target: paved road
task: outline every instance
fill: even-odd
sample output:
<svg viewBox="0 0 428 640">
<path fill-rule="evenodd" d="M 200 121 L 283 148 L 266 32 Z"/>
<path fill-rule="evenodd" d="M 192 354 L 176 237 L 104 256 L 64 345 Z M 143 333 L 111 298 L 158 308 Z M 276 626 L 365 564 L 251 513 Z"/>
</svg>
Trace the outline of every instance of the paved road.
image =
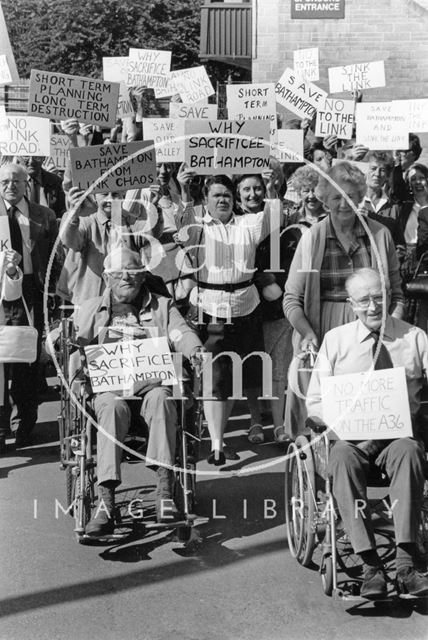
<svg viewBox="0 0 428 640">
<path fill-rule="evenodd" d="M 58 464 L 56 417 L 57 403 L 51 402 L 41 406 L 36 446 L 0 459 L 0 533 L 2 541 L 0 548 L 0 640 L 72 640 L 115 640 L 121 638 L 144 640 L 165 640 L 172 637 L 184 640 L 251 640 L 336 639 L 417 640 L 428 637 L 428 609 L 426 604 L 376 607 L 371 603 L 359 604 L 334 601 L 323 595 L 318 572 L 298 566 L 288 552 L 285 535 L 283 500 L 283 464 L 262 468 L 245 477 L 233 477 L 230 471 L 245 465 L 274 462 L 278 453 L 278 447 L 270 442 L 258 447 L 249 446 L 243 435 L 246 422 L 236 415 L 229 427 L 229 442 L 240 450 L 241 460 L 215 475 L 204 475 L 198 479 L 199 513 L 207 521 L 198 527 L 203 542 L 192 549 L 185 548 L 168 533 L 138 534 L 115 545 L 100 547 L 78 545 L 74 538 L 71 518 L 59 510 L 55 516 L 55 499 L 65 505 L 65 477 Z M 121 501 L 143 496 L 149 509 L 155 476 L 139 462 L 125 464 Z"/>
</svg>

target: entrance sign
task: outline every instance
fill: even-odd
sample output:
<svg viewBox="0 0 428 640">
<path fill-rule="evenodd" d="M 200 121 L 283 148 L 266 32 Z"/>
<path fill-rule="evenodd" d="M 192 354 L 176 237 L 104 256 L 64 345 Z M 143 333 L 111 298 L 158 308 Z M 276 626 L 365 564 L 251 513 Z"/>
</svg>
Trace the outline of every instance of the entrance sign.
<svg viewBox="0 0 428 640">
<path fill-rule="evenodd" d="M 385 86 L 385 78 L 384 61 L 371 62 L 338 67 L 333 67 L 328 69 L 330 93 L 338 93 L 346 91 L 356 91 Z"/>
<path fill-rule="evenodd" d="M 86 356 L 91 385 L 94 393 L 131 390 L 135 384 L 152 380 L 161 379 L 163 385 L 171 385 L 178 384 L 167 337 L 158 338 L 140 339 L 96 345 L 89 345 L 84 348 Z"/>
<path fill-rule="evenodd" d="M 116 168 L 93 188 L 93 192 L 111 192 L 150 187 L 156 180 L 156 155 L 152 141 L 138 141 L 140 142 L 121 143 L 87 147 L 71 148 L 70 153 L 73 186 L 77 186 L 81 189 L 87 189 L 106 172 L 122 160 L 138 152 L 132 159 Z"/>
<path fill-rule="evenodd" d="M 50 122 L 44 119 L 35 117 L 6 115 L 8 116 L 0 119 L 0 155 L 50 156 Z"/>
<path fill-rule="evenodd" d="M 34 115 L 44 118 L 55 120 L 75 118 L 80 122 L 108 127 L 113 127 L 116 121 L 116 117 L 119 94 L 119 84 L 95 79 L 37 70 L 32 70 L 30 78 L 29 104 L 28 109 L 29 115 Z"/>
<path fill-rule="evenodd" d="M 235 174 L 260 173 L 269 167 L 270 135 L 269 121 L 243 121 L 217 120 L 213 121 L 201 120 L 188 120 L 185 127 L 186 139 L 186 162 L 189 168 L 199 174 L 216 174 L 231 173 Z"/>
<path fill-rule="evenodd" d="M 287 68 L 275 86 L 276 101 L 301 118 L 311 119 L 317 109 L 321 107 L 324 103 L 327 93 L 312 83 L 298 77 L 291 68 Z"/>
<path fill-rule="evenodd" d="M 389 369 L 321 378 L 321 391 L 323 420 L 330 427 L 332 436 L 337 439 L 348 440 L 391 439 L 412 436 L 412 427 L 404 366 Z"/>
<path fill-rule="evenodd" d="M 291 0 L 291 19 L 340 19 L 345 17 L 345 0 Z"/>
</svg>

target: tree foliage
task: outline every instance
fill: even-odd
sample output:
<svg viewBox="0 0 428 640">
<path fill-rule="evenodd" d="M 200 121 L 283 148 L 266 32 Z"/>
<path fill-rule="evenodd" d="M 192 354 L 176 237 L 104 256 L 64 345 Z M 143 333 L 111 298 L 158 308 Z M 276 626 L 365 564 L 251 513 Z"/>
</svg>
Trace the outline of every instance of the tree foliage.
<svg viewBox="0 0 428 640">
<path fill-rule="evenodd" d="M 32 68 L 86 76 L 99 77 L 102 73 L 102 57 L 115 56 L 127 55 L 129 47 L 172 50 L 172 68 L 184 68 L 198 64 L 201 0 L 2 0 L 2 5 L 20 77 L 28 77 Z"/>
</svg>

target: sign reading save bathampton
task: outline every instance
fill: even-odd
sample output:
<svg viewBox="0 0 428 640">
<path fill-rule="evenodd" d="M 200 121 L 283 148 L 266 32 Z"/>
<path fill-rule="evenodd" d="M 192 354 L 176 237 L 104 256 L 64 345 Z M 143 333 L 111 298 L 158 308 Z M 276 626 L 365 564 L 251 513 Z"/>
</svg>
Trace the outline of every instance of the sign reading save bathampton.
<svg viewBox="0 0 428 640">
<path fill-rule="evenodd" d="M 276 101 L 287 109 L 301 118 L 311 119 L 315 113 L 315 111 L 323 105 L 324 101 L 328 94 L 314 84 L 299 77 L 291 68 L 287 68 L 275 86 Z"/>
<path fill-rule="evenodd" d="M 185 157 L 188 167 L 198 174 L 215 174 L 232 173 L 237 174 L 260 173 L 269 167 L 270 137 L 270 120 L 255 121 L 205 120 L 188 120 L 185 127 L 186 141 Z"/>
<path fill-rule="evenodd" d="M 339 19 L 345 17 L 345 0 L 291 0 L 291 19 Z"/>
<path fill-rule="evenodd" d="M 331 429 L 332 436 L 344 440 L 392 439 L 412 436 L 412 428 L 404 367 L 321 378 L 321 389 L 323 420 Z"/>
<path fill-rule="evenodd" d="M 91 345 L 84 348 L 86 356 L 91 385 L 94 393 L 99 393 L 112 391 L 131 390 L 135 384 L 161 378 L 163 385 L 173 385 L 178 383 L 167 338 L 159 337 L 160 338 L 140 339 L 96 345 Z"/>
<path fill-rule="evenodd" d="M 77 186 L 81 189 L 87 189 L 106 174 L 94 188 L 92 193 L 103 192 L 110 192 L 149 187 L 156 181 L 156 156 L 153 141 L 138 141 L 140 142 L 121 143 L 87 147 L 71 148 L 70 153 L 73 186 Z M 126 159 L 126 163 L 120 163 Z"/>
<path fill-rule="evenodd" d="M 28 114 L 34 116 L 55 120 L 74 118 L 81 122 L 108 127 L 113 127 L 116 121 L 120 84 L 101 80 L 37 70 L 32 69 L 30 77 L 30 84 Z"/>
</svg>

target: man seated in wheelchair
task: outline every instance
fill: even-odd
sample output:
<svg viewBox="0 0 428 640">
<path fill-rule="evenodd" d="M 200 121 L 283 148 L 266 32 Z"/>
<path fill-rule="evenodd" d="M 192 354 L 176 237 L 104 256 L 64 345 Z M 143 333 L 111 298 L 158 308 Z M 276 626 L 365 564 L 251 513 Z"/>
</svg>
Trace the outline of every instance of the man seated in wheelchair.
<svg viewBox="0 0 428 640">
<path fill-rule="evenodd" d="M 202 346 L 197 334 L 188 326 L 170 298 L 153 294 L 145 284 L 146 272 L 142 265 L 140 255 L 124 247 L 113 251 L 104 261 L 106 288 L 103 296 L 92 298 L 83 302 L 75 315 L 76 338 L 81 347 L 93 344 L 157 337 L 166 337 L 170 347 L 192 361 Z M 115 489 L 121 482 L 121 464 L 122 448 L 116 444 L 124 441 L 130 427 L 131 410 L 123 392 L 117 390 L 92 393 L 90 397 L 98 426 L 97 435 L 97 472 L 99 505 L 86 528 L 86 535 L 98 536 L 111 535 L 114 530 L 113 516 Z M 131 395 L 138 395 L 141 399 L 140 413 L 148 427 L 147 466 L 157 472 L 156 511 L 158 522 L 170 522 L 177 519 L 178 512 L 173 500 L 173 487 L 174 475 L 172 470 L 175 460 L 177 420 L 176 402 L 168 399 L 172 396 L 171 387 L 163 386 L 160 379 L 147 379 L 133 384 Z"/>
<path fill-rule="evenodd" d="M 374 269 L 364 268 L 356 271 L 347 279 L 346 288 L 357 320 L 327 332 L 320 348 L 306 398 L 309 426 L 321 425 L 332 404 L 331 397 L 328 405 L 322 403 L 321 378 L 372 371 L 404 367 L 407 389 L 413 437 L 361 440 L 346 441 L 346 431 L 339 435 L 330 452 L 327 472 L 332 480 L 332 490 L 345 528 L 349 535 L 355 553 L 360 555 L 364 564 L 364 574 L 361 592 L 362 597 L 379 599 L 387 594 L 385 571 L 377 552 L 367 497 L 367 479 L 370 465 L 375 465 L 386 474 L 390 482 L 389 489 L 395 534 L 397 587 L 401 592 L 419 596 L 428 594 L 428 578 L 418 572 L 415 568 L 416 539 L 423 497 L 425 454 L 419 417 L 421 405 L 420 397 L 428 364 L 428 340 L 425 331 L 387 314 L 390 301 L 389 290 L 382 287 L 380 275 Z M 343 412 L 343 418 L 351 416 L 357 405 L 354 397 L 349 413 Z M 369 434 L 374 439 L 382 420 L 378 420 Z M 384 416 L 389 420 L 395 416 Z"/>
</svg>

